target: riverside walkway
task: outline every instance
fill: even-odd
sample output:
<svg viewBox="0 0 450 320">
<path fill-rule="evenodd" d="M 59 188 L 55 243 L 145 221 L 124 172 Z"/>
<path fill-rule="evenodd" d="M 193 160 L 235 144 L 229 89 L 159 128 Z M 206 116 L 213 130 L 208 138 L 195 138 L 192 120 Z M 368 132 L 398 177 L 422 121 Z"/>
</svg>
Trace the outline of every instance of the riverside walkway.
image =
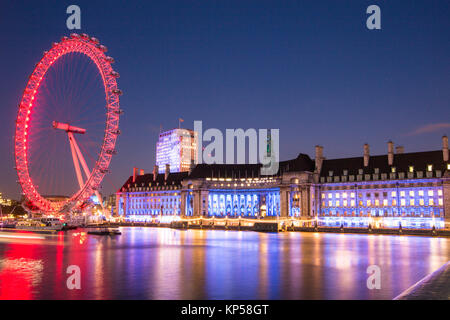
<svg viewBox="0 0 450 320">
<path fill-rule="evenodd" d="M 427 276 L 399 295 L 393 300 L 450 300 L 450 261 L 449 261 L 439 269 Z"/>
</svg>

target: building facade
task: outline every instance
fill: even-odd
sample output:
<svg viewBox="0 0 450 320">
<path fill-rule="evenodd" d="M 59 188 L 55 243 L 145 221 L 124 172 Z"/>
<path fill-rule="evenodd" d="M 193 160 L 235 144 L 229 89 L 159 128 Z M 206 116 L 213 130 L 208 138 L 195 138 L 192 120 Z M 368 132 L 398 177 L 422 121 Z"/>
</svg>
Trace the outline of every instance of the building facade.
<svg viewBox="0 0 450 320">
<path fill-rule="evenodd" d="M 450 228 L 450 165 L 448 157 L 448 139 L 444 135 L 442 150 L 411 153 L 404 153 L 402 147 L 397 147 L 395 154 L 393 142 L 389 142 L 387 155 L 370 156 L 369 145 L 364 145 L 363 157 L 326 160 L 323 156 L 323 147 L 317 145 L 314 161 L 307 154 L 300 154 L 296 159 L 280 162 L 278 174 L 270 176 L 260 176 L 260 165 L 212 165 L 202 164 L 191 166 L 189 171 L 172 173 L 168 164 L 163 175 L 156 165 L 152 174 L 132 175 L 117 193 L 118 214 L 131 221 L 169 221 L 185 217 L 217 217 L 263 219 L 289 219 L 303 225 L 318 225 L 351 227 L 416 228 Z"/>
<path fill-rule="evenodd" d="M 156 146 L 156 165 L 160 168 L 160 172 L 164 172 L 166 164 L 169 164 L 172 172 L 182 172 L 189 171 L 192 161 L 197 164 L 197 145 L 198 141 L 196 132 L 191 130 L 179 128 L 160 133 Z"/>
</svg>

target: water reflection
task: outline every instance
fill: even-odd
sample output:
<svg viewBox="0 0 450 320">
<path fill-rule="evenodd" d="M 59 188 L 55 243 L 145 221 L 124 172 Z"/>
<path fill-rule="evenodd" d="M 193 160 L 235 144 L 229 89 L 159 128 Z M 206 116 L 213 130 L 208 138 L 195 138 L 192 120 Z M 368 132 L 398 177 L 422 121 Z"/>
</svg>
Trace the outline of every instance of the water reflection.
<svg viewBox="0 0 450 320">
<path fill-rule="evenodd" d="M 343 299 L 391 299 L 416 282 L 448 261 L 450 256 L 450 239 L 417 237 L 310 233 L 283 233 L 279 234 L 210 230 L 179 230 L 151 228 L 122 228 L 122 235 L 117 237 L 101 237 L 88 235 L 84 232 L 77 231 L 45 236 L 41 239 L 26 239 L 2 237 L 0 241 L 0 299 L 6 299 Z M 378 265 L 382 271 L 381 290 L 370 290 L 366 288 L 367 267 L 373 264 Z M 81 270 L 81 290 L 68 290 L 66 286 L 66 268 L 70 265 L 78 265 Z"/>
</svg>

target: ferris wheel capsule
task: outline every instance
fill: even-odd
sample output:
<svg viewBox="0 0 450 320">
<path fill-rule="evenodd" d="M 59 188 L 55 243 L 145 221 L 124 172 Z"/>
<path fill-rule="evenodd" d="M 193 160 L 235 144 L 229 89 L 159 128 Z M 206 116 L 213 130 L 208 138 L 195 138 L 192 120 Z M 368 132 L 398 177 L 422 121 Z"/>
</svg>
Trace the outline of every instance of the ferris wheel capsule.
<svg viewBox="0 0 450 320">
<path fill-rule="evenodd" d="M 101 51 L 106 52 L 108 51 L 107 47 L 103 45 L 98 45 L 98 47 Z"/>
<path fill-rule="evenodd" d="M 63 36 L 61 39 L 61 41 L 65 41 L 70 39 L 66 36 Z"/>
<path fill-rule="evenodd" d="M 116 78 L 119 78 L 120 76 L 120 74 L 119 73 L 115 71 L 111 71 L 110 75 Z"/>
<path fill-rule="evenodd" d="M 111 63 L 111 64 L 115 62 L 114 58 L 113 58 L 109 56 L 108 56 L 104 59 L 108 62 Z"/>
<path fill-rule="evenodd" d="M 83 39 L 89 39 L 89 36 L 85 33 L 83 33 L 79 36 Z"/>
<path fill-rule="evenodd" d="M 114 89 L 113 88 L 112 93 L 119 95 L 119 96 L 123 94 L 122 90 L 118 89 Z"/>
<path fill-rule="evenodd" d="M 92 38 L 91 36 L 90 41 L 95 44 L 99 44 L 99 40 L 97 38 L 93 37 Z"/>
<path fill-rule="evenodd" d="M 80 35 L 76 33 L 72 33 L 70 36 L 75 39 L 76 39 L 80 38 Z"/>
</svg>

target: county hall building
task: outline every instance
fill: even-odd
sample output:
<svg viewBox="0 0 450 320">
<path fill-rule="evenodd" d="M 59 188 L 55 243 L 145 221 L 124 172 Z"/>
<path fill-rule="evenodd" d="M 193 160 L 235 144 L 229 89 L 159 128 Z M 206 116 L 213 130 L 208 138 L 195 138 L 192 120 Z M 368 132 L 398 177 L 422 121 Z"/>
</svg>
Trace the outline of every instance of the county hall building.
<svg viewBox="0 0 450 320">
<path fill-rule="evenodd" d="M 351 158 L 324 159 L 322 146 L 315 146 L 315 160 L 304 154 L 299 154 L 297 158 L 280 162 L 277 174 L 269 176 L 260 175 L 261 164 L 228 165 L 224 164 L 205 164 L 191 165 L 186 171 L 170 172 L 171 164 L 166 164 L 160 174 L 160 166 L 155 166 L 153 172 L 147 174 L 135 168 L 132 174 L 116 194 L 117 214 L 128 221 L 144 222 L 149 221 L 169 222 L 177 219 L 191 217 L 215 217 L 267 219 L 290 219 L 309 225 L 316 224 L 326 226 L 403 228 L 421 228 L 425 229 L 450 227 L 450 169 L 448 139 L 445 135 L 442 139 L 442 150 L 424 152 L 404 153 L 403 147 L 397 147 L 394 153 L 394 144 L 388 141 L 387 154 L 370 156 L 369 145 L 364 145 L 363 156 Z"/>
</svg>

